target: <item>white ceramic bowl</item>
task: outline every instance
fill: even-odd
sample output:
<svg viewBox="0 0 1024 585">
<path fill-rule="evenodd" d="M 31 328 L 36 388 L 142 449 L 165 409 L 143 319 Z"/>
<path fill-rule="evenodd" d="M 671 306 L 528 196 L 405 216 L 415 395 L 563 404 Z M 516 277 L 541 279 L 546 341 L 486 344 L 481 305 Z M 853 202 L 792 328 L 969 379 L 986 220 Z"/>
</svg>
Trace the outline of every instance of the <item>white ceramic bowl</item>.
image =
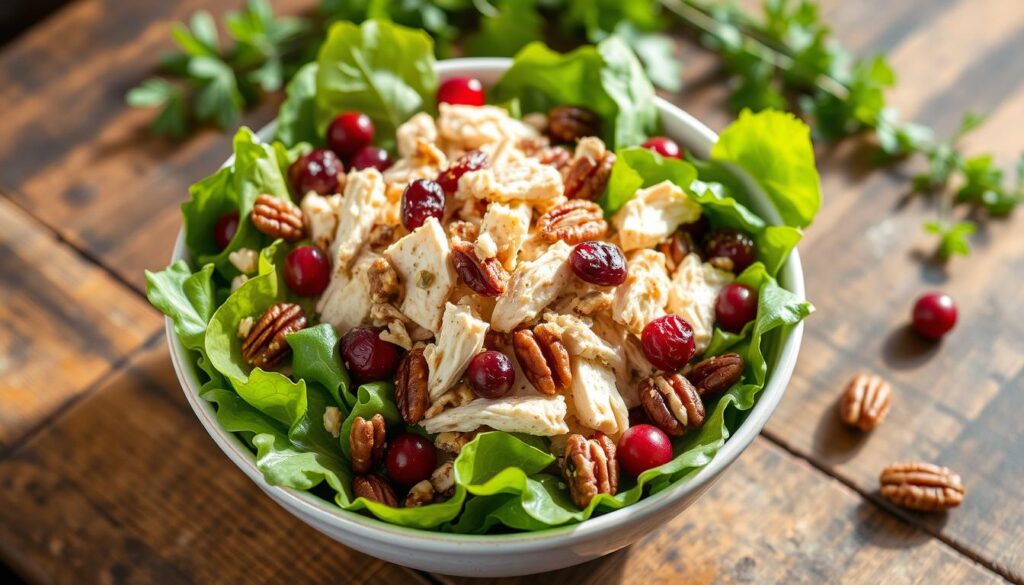
<svg viewBox="0 0 1024 585">
<path fill-rule="evenodd" d="M 400 527 L 341 509 L 307 492 L 269 485 L 254 463 L 254 456 L 242 441 L 216 424 L 213 406 L 199 397 L 200 383 L 192 360 L 174 333 L 169 318 L 166 325 L 172 360 L 185 395 L 205 429 L 233 463 L 278 504 L 314 528 L 349 547 L 387 561 L 422 570 L 462 576 L 512 576 L 553 570 L 578 564 L 615 551 L 629 545 L 666 523 L 701 496 L 758 434 L 782 397 L 793 371 L 801 341 L 803 324 L 787 331 L 776 355 L 769 356 L 770 371 L 766 386 L 744 422 L 713 459 L 695 475 L 621 510 L 610 512 L 578 524 L 538 532 L 479 536 L 445 534 Z M 718 136 L 693 117 L 660 98 L 657 103 L 665 133 L 697 156 L 707 157 Z M 454 59 L 437 63 L 439 78 L 468 75 L 479 78 L 486 85 L 493 84 L 512 61 L 506 59 Z M 804 297 L 804 284 L 800 259 L 795 249 L 782 269 L 779 281 L 797 296 Z M 752 208 L 771 223 L 781 223 L 778 215 L 755 185 L 745 179 L 753 195 Z M 171 261 L 186 257 L 183 236 L 179 236 Z M 272 124 L 259 133 L 266 140 L 274 134 Z"/>
</svg>

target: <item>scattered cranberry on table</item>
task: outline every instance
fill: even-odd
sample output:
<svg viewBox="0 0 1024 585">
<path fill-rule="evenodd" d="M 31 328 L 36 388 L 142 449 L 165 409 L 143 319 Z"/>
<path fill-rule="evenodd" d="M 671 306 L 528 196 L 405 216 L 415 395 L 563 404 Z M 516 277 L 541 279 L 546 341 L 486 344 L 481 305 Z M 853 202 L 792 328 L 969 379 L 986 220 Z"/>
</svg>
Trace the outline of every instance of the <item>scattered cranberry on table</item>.
<svg viewBox="0 0 1024 585">
<path fill-rule="evenodd" d="M 387 473 L 390 479 L 399 485 L 410 486 L 429 478 L 436 467 L 436 449 L 430 441 L 421 435 L 410 433 L 405 433 L 393 438 L 386 453 L 385 459 Z"/>
<path fill-rule="evenodd" d="M 311 191 L 324 195 L 336 193 L 338 189 L 338 176 L 343 174 L 345 169 L 343 163 L 333 151 L 325 148 L 318 148 L 300 157 L 290 166 L 288 175 L 293 188 L 300 197 Z"/>
<path fill-rule="evenodd" d="M 631 476 L 636 477 L 646 470 L 654 468 L 669 462 L 673 456 L 672 447 L 669 437 L 657 427 L 647 424 L 632 425 L 622 436 L 617 444 L 617 455 L 620 463 Z"/>
<path fill-rule="evenodd" d="M 735 333 L 739 333 L 745 325 L 756 317 L 758 302 L 758 294 L 753 288 L 739 283 L 731 283 L 722 288 L 717 298 L 715 307 L 717 324 L 724 330 Z"/>
<path fill-rule="evenodd" d="M 576 245 L 569 256 L 570 265 L 573 271 L 578 277 L 586 282 L 602 286 L 616 286 L 622 284 L 627 278 L 627 264 L 623 253 L 618 246 L 603 241 L 586 241 Z"/>
<path fill-rule="evenodd" d="M 368 116 L 359 112 L 345 112 L 336 116 L 329 125 L 326 134 L 326 140 L 328 145 L 339 157 L 346 158 L 351 156 L 364 147 L 368 146 L 372 143 L 375 133 L 374 125 Z"/>
<path fill-rule="evenodd" d="M 674 314 L 669 314 L 653 320 L 645 326 L 641 334 L 641 344 L 646 358 L 658 369 L 668 371 L 675 371 L 686 365 L 693 356 L 695 349 L 694 334 L 691 325 L 679 316 Z"/>
<path fill-rule="evenodd" d="M 366 146 L 357 151 L 350 159 L 350 165 L 353 169 L 360 170 L 371 168 L 375 168 L 382 173 L 389 168 L 392 164 L 389 153 L 384 149 L 372 146 Z"/>
<path fill-rule="evenodd" d="M 670 138 L 662 136 L 657 136 L 649 139 L 643 143 L 643 148 L 657 153 L 664 157 L 682 159 L 682 151 L 678 144 Z"/>
<path fill-rule="evenodd" d="M 417 229 L 431 216 L 441 221 L 445 207 L 445 193 L 441 186 L 438 182 L 427 179 L 419 179 L 410 183 L 403 192 L 401 203 L 401 218 L 403 226 L 410 231 Z"/>
<path fill-rule="evenodd" d="M 328 286 L 330 278 L 330 264 L 326 256 L 319 248 L 309 245 L 294 248 L 285 258 L 284 279 L 290 289 L 300 296 L 313 297 L 320 295 Z"/>
<path fill-rule="evenodd" d="M 929 339 L 938 340 L 948 333 L 955 326 L 957 319 L 957 309 L 953 299 L 948 295 L 937 291 L 925 294 L 918 298 L 914 306 L 912 314 L 912 325 L 919 334 Z"/>
<path fill-rule="evenodd" d="M 515 372 L 510 358 L 505 354 L 499 351 L 488 350 L 480 353 L 473 357 L 468 366 L 466 380 L 471 390 L 477 395 L 483 398 L 495 399 L 507 396 L 512 389 L 515 379 Z"/>
<path fill-rule="evenodd" d="M 214 227 L 214 240 L 217 246 L 220 250 L 224 250 L 230 243 L 237 231 L 239 224 L 240 216 L 239 211 L 235 210 L 226 213 L 219 218 Z"/>
<path fill-rule="evenodd" d="M 704 245 L 706 256 L 709 262 L 719 259 L 727 260 L 726 265 L 731 265 L 730 271 L 737 274 L 741 272 L 756 260 L 756 247 L 750 235 L 740 230 L 729 228 L 721 228 L 710 233 L 707 237 Z"/>
<path fill-rule="evenodd" d="M 446 169 L 439 174 L 437 181 L 442 187 L 446 193 L 451 194 L 457 190 L 459 179 L 465 174 L 469 172 L 481 169 L 486 167 L 488 163 L 488 157 L 484 152 L 477 150 L 473 150 L 463 155 L 459 158 Z"/>
<path fill-rule="evenodd" d="M 477 79 L 469 77 L 457 77 L 444 81 L 440 86 L 437 93 L 437 104 L 445 103 L 458 105 L 481 106 L 485 104 L 485 97 L 482 83 Z"/>
<path fill-rule="evenodd" d="M 391 379 L 398 365 L 399 359 L 398 346 L 380 339 L 379 334 L 381 329 L 370 327 L 359 327 L 351 330 L 342 337 L 340 344 L 340 352 L 343 363 L 353 377 L 360 383 Z"/>
</svg>

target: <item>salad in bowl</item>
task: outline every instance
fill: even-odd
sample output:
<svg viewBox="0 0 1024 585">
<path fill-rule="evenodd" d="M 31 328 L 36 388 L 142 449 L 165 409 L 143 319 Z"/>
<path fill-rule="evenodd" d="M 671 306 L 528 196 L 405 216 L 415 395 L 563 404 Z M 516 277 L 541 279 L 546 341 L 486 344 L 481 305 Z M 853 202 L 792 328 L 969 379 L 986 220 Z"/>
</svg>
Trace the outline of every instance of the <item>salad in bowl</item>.
<svg viewBox="0 0 1024 585">
<path fill-rule="evenodd" d="M 234 157 L 214 174 L 194 185 L 182 210 L 184 255 L 163 271 L 147 274 L 149 300 L 165 313 L 221 429 L 239 437 L 267 484 L 303 490 L 346 511 L 412 529 L 464 534 L 535 532 L 584 522 L 672 488 L 712 461 L 758 400 L 783 335 L 813 311 L 809 303 L 775 279 L 820 206 L 820 188 L 807 126 L 781 112 L 742 113 L 702 159 L 663 135 L 656 96 L 633 53 L 616 37 L 563 55 L 536 43 L 524 48 L 493 84 L 460 75 L 440 83 L 429 36 L 387 22 L 334 25 L 316 61 L 302 68 L 292 81 L 269 141 L 243 127 L 234 137 Z"/>
</svg>

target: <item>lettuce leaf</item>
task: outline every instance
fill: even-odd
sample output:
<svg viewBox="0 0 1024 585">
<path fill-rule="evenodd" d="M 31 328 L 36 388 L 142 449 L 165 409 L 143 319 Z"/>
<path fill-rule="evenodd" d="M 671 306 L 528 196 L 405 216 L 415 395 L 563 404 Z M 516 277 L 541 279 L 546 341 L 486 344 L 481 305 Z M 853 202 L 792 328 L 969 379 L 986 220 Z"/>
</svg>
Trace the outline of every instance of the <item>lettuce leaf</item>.
<svg viewBox="0 0 1024 585">
<path fill-rule="evenodd" d="M 515 56 L 513 64 L 491 91 L 492 100 L 498 102 L 519 98 L 524 112 L 546 112 L 554 106 L 567 104 L 587 107 L 597 113 L 605 122 L 602 133 L 605 142 L 615 147 L 639 145 L 657 129 L 659 117 L 654 101 L 654 90 L 637 58 L 619 37 L 610 37 L 594 47 L 586 46 L 564 55 L 553 51 L 540 42 L 528 45 Z"/>
<path fill-rule="evenodd" d="M 317 89 L 316 83 L 319 65 L 315 62 L 310 62 L 299 69 L 286 87 L 286 97 L 281 106 L 278 113 L 275 139 L 288 147 L 294 146 L 302 142 L 318 143 L 320 139 L 316 121 L 315 100 Z"/>
<path fill-rule="evenodd" d="M 333 327 L 328 324 L 320 324 L 289 335 L 285 338 L 293 352 L 292 364 L 293 374 L 296 378 L 317 382 L 329 391 L 336 406 L 342 407 L 346 412 L 355 404 L 356 398 L 349 390 L 351 382 L 349 374 L 341 364 L 339 345 L 340 341 Z"/>
<path fill-rule="evenodd" d="M 178 260 L 159 273 L 146 271 L 146 294 L 150 303 L 173 321 L 175 330 L 185 347 L 191 350 L 202 349 L 206 333 L 207 325 L 216 308 L 215 291 L 212 282 L 213 265 L 208 265 L 193 274 L 185 260 Z"/>
</svg>

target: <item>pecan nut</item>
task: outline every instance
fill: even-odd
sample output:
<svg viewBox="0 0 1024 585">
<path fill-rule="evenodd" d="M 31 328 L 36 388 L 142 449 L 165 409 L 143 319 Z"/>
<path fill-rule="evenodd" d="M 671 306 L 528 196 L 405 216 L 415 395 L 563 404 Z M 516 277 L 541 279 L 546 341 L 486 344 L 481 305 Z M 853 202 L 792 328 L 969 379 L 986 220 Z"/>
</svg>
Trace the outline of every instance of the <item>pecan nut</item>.
<svg viewBox="0 0 1024 585">
<path fill-rule="evenodd" d="M 845 389 L 840 401 L 840 416 L 844 423 L 864 431 L 870 431 L 883 422 L 890 410 L 892 398 L 892 390 L 890 384 L 878 376 L 865 373 L 860 373 L 853 377 Z"/>
<path fill-rule="evenodd" d="M 508 273 L 496 257 L 482 259 L 477 256 L 474 245 L 464 241 L 452 242 L 451 251 L 451 260 L 454 268 L 463 282 L 478 294 L 494 298 L 504 292 L 509 277 Z"/>
<path fill-rule="evenodd" d="M 367 242 L 372 250 L 376 251 L 380 251 L 391 245 L 395 241 L 396 229 L 393 225 L 378 223 L 373 225 L 367 237 Z"/>
<path fill-rule="evenodd" d="M 456 457 L 461 452 L 462 448 L 476 438 L 478 434 L 492 430 L 488 427 L 482 427 L 473 431 L 463 432 L 442 432 L 437 435 L 434 440 L 435 447 L 440 451 Z"/>
<path fill-rule="evenodd" d="M 302 211 L 296 206 L 285 199 L 263 194 L 256 197 L 250 216 L 254 226 L 261 232 L 273 238 L 281 238 L 288 242 L 295 242 L 302 239 L 305 235 Z"/>
<path fill-rule="evenodd" d="M 679 228 L 665 241 L 658 244 L 658 250 L 665 256 L 667 267 L 670 273 L 674 272 L 676 267 L 678 267 L 686 256 L 692 253 L 699 253 L 699 248 L 690 233 Z"/>
<path fill-rule="evenodd" d="M 454 494 L 455 487 L 454 468 L 452 461 L 448 461 L 435 469 L 429 480 L 433 488 L 435 493 L 443 497 L 448 498 Z"/>
<path fill-rule="evenodd" d="M 683 376 L 677 373 L 659 374 L 645 380 L 639 386 L 638 391 L 643 409 L 654 424 L 670 436 L 682 436 L 688 429 L 701 427 L 705 418 L 705 409 L 696 388 Z"/>
<path fill-rule="evenodd" d="M 548 134 L 556 142 L 573 143 L 583 137 L 600 135 L 601 121 L 597 113 L 585 107 L 569 105 L 553 107 L 548 114 Z"/>
<path fill-rule="evenodd" d="M 590 201 L 575 199 L 558 205 L 545 213 L 538 219 L 537 228 L 539 232 L 545 240 L 551 243 L 562 240 L 571 245 L 584 241 L 599 239 L 605 236 L 608 230 L 608 225 L 603 216 L 603 212 L 600 206 Z"/>
<path fill-rule="evenodd" d="M 579 434 L 572 434 L 567 439 L 565 455 L 562 461 L 562 475 L 568 485 L 573 502 L 580 508 L 586 508 L 597 494 L 616 495 L 619 471 L 615 446 L 611 439 L 598 431 L 592 438 L 588 439 Z"/>
<path fill-rule="evenodd" d="M 352 491 L 357 498 L 360 497 L 392 507 L 398 507 L 398 503 L 396 495 L 392 487 L 385 479 L 378 475 L 373 474 L 356 476 L 352 481 Z"/>
<path fill-rule="evenodd" d="M 542 324 L 532 330 L 522 329 L 515 332 L 513 336 L 513 348 L 517 359 L 526 377 L 537 390 L 546 395 L 554 395 L 560 390 L 568 388 L 572 381 L 572 374 L 568 351 L 558 335 Z"/>
<path fill-rule="evenodd" d="M 564 193 L 566 197 L 587 200 L 595 200 L 603 194 L 608 183 L 616 158 L 614 153 L 607 151 L 599 158 L 593 158 L 589 156 L 575 157 L 569 166 L 563 169 Z"/>
<path fill-rule="evenodd" d="M 374 260 L 369 266 L 366 273 L 371 303 L 376 304 L 392 303 L 396 301 L 400 295 L 401 290 L 397 273 L 389 261 L 382 257 Z"/>
<path fill-rule="evenodd" d="M 369 421 L 357 416 L 354 420 L 350 430 L 349 441 L 351 465 L 354 473 L 360 475 L 369 473 L 374 467 L 382 461 L 386 445 L 386 427 L 384 417 L 380 414 L 375 414 Z"/>
<path fill-rule="evenodd" d="M 742 378 L 745 365 L 745 360 L 737 353 L 727 353 L 705 359 L 698 363 L 687 373 L 686 377 L 696 389 L 701 396 L 719 394 L 729 389 Z"/>
<path fill-rule="evenodd" d="M 418 507 L 432 503 L 434 501 L 435 491 L 430 480 L 426 479 L 413 485 L 410 489 L 404 502 L 404 507 L 409 508 Z"/>
<path fill-rule="evenodd" d="M 415 348 L 408 352 L 401 361 L 396 374 L 395 387 L 395 398 L 398 409 L 404 421 L 411 425 L 419 423 L 423 419 L 429 404 L 429 395 L 427 382 L 429 372 L 423 349 Z"/>
<path fill-rule="evenodd" d="M 252 366 L 265 368 L 274 366 L 290 354 L 291 350 L 284 337 L 306 327 L 306 318 L 302 307 L 293 303 L 278 303 L 268 308 L 251 328 L 242 345 L 242 355 L 244 360 Z"/>
<path fill-rule="evenodd" d="M 891 502 L 901 507 L 922 511 L 937 511 L 949 509 L 960 505 L 965 495 L 965 490 L 959 475 L 944 467 L 922 462 L 894 463 L 883 470 L 880 476 L 881 494 Z"/>
</svg>

